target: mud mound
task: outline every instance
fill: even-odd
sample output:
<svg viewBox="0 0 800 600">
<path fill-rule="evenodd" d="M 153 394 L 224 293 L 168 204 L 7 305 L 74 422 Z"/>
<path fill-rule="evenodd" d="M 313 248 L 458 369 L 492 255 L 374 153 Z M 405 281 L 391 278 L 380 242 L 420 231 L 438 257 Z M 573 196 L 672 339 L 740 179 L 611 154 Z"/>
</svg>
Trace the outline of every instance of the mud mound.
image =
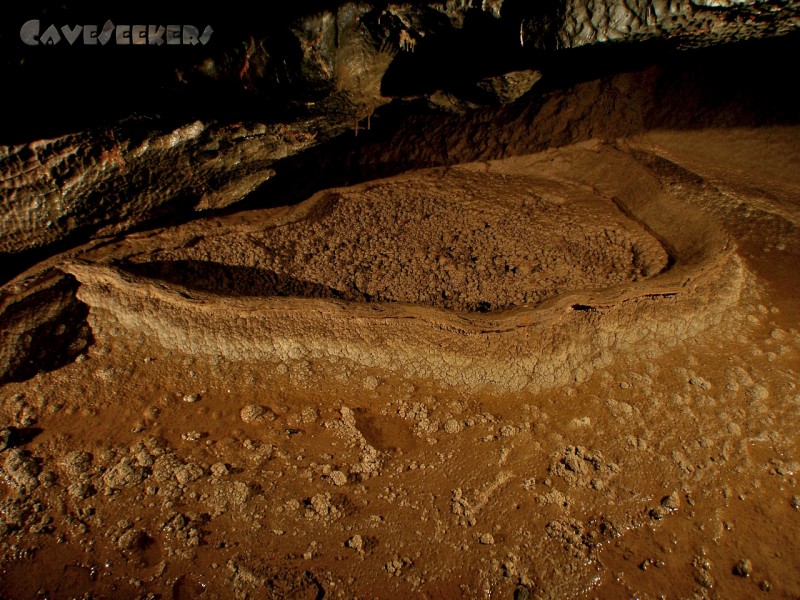
<svg viewBox="0 0 800 600">
<path fill-rule="evenodd" d="M 485 311 L 537 304 L 565 292 L 603 289 L 660 273 L 669 260 L 659 242 L 620 212 L 610 200 L 583 186 L 522 175 L 510 176 L 479 172 L 473 168 L 456 168 L 376 183 L 369 186 L 323 193 L 299 208 L 289 223 L 275 225 L 267 219 L 261 230 L 242 237 L 238 232 L 207 236 L 183 248 L 158 252 L 130 266 L 132 272 L 211 292 L 250 296 L 292 296 L 419 304 L 460 311 Z"/>
<path fill-rule="evenodd" d="M 131 237 L 63 265 L 81 284 L 77 297 L 90 306 L 90 321 L 97 332 L 120 326 L 153 339 L 165 347 L 232 360 L 288 359 L 306 356 L 343 358 L 367 367 L 384 368 L 472 388 L 490 385 L 505 389 L 540 389 L 586 379 L 615 353 L 645 342 L 651 355 L 714 326 L 736 302 L 746 274 L 726 234 L 698 210 L 669 194 L 630 149 L 592 143 L 516 159 L 412 173 L 401 177 L 323 193 L 298 206 L 235 215 Z"/>
</svg>

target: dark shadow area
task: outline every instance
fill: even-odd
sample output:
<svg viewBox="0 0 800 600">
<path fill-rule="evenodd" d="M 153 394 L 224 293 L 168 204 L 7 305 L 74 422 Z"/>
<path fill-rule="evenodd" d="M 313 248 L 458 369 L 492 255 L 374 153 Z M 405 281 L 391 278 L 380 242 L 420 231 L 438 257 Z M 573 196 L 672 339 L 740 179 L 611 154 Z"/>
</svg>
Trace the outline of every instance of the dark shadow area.
<svg viewBox="0 0 800 600">
<path fill-rule="evenodd" d="M 315 0 L 270 5 L 268 18 L 255 18 L 251 5 L 237 1 L 225 3 L 224 7 L 184 2 L 166 3 L 149 0 L 123 5 L 91 1 L 78 3 L 49 1 L 10 5 L 0 27 L 0 74 L 4 83 L 4 116 L 0 121 L 0 144 L 20 143 L 93 128 L 112 129 L 123 121 L 140 123 L 142 128 L 170 129 L 194 120 L 285 122 L 337 110 L 327 102 L 332 100 L 333 84 L 319 73 L 309 73 L 299 41 L 289 28 L 297 18 L 340 6 L 343 2 Z M 398 51 L 381 85 L 385 96 L 408 97 L 444 89 L 466 100 L 485 101 L 472 85 L 482 78 L 524 68 L 543 70 L 546 76 L 538 91 L 559 89 L 580 81 L 676 60 L 714 60 L 719 72 L 708 71 L 712 81 L 725 83 L 720 93 L 732 84 L 746 85 L 748 78 L 780 73 L 781 79 L 789 79 L 784 62 L 775 56 L 795 56 L 797 47 L 778 39 L 744 43 L 740 52 L 733 44 L 691 52 L 679 50 L 681 40 L 600 44 L 574 49 L 558 49 L 555 40 L 562 20 L 560 2 L 549 0 L 535 3 L 506 0 L 500 20 L 478 7 L 465 12 L 463 26 L 456 28 L 435 11 L 428 11 L 424 27 L 430 34 L 415 40 L 414 52 Z M 30 19 L 39 19 L 43 25 L 114 24 L 190 24 L 202 29 L 209 24 L 215 31 L 207 46 L 119 46 L 113 43 L 103 46 L 69 45 L 64 39 L 55 46 L 27 46 L 20 41 L 20 26 Z M 390 33 L 395 48 L 397 27 L 387 28 L 380 2 L 361 21 L 375 39 Z M 519 28 L 521 22 L 536 22 L 535 39 L 521 40 Z M 762 62 L 765 47 L 781 53 Z M 252 75 L 245 66 L 258 62 L 258 75 Z M 734 83 L 724 76 L 738 67 Z"/>
<path fill-rule="evenodd" d="M 444 43 L 419 41 L 415 52 L 399 53 L 384 80 L 384 87 L 399 94 L 420 93 L 442 82 L 467 95 L 476 78 L 523 66 L 540 69 L 544 75 L 528 94 L 509 106 L 480 108 L 460 114 L 447 113 L 421 98 L 394 101 L 376 111 L 371 120 L 371 130 L 347 131 L 306 151 L 275 162 L 276 175 L 237 204 L 201 214 L 208 217 L 243 210 L 294 204 L 325 188 L 350 185 L 419 168 L 501 158 L 566 145 L 592 138 L 613 139 L 652 129 L 700 129 L 710 127 L 753 127 L 800 122 L 800 92 L 787 72 L 786 59 L 800 52 L 800 33 L 683 52 L 666 43 L 610 44 L 567 50 L 530 52 L 503 42 L 503 23 L 484 22 L 486 14 L 469 17 L 464 32 L 443 35 Z M 80 93 L 100 97 L 116 115 L 129 102 L 156 120 L 136 119 L 116 124 L 137 139 L 143 139 L 155 130 L 169 130 L 164 114 L 136 95 L 149 93 L 155 103 L 166 101 L 155 76 L 151 78 L 138 57 L 106 71 L 93 87 L 78 80 Z M 98 214 L 92 225 L 51 246 L 0 257 L 0 284 L 45 258 L 87 242 L 103 226 L 115 222 L 119 215 L 106 209 L 114 194 L 134 194 L 140 185 L 151 185 L 146 176 L 132 175 L 125 190 L 101 190 L 85 204 Z M 99 116 L 96 98 L 71 113 L 53 109 L 56 98 L 69 97 L 68 89 L 56 85 L 38 93 L 49 105 L 36 108 L 36 97 L 19 104 L 67 127 L 84 126 L 83 113 Z M 208 119 L 232 123 L 247 113 L 248 102 L 239 103 L 221 87 L 207 96 L 201 86 L 189 86 Z M 188 222 L 201 215 L 193 209 L 198 198 L 186 194 L 144 216 L 131 232 Z M 302 110 L 279 95 L 272 98 L 283 107 L 273 111 L 256 93 L 254 119 L 292 119 Z M 130 86 L 133 96 L 117 93 L 108 78 L 129 71 L 134 78 L 140 69 L 147 76 Z M 194 119 L 199 113 L 179 103 L 172 118 L 176 126 Z M 32 118 L 7 119 L 29 138 L 39 120 Z M 499 46 L 485 51 L 476 36 L 484 29 Z M 86 76 L 85 69 L 67 69 L 66 63 L 52 70 L 62 76 Z M 563 116 L 552 112 L 542 116 L 543 109 L 561 104 L 568 108 Z M 197 23 L 216 18 L 197 9 Z M 599 88 L 596 97 L 587 97 L 587 86 Z M 276 86 L 284 79 L 275 74 Z"/>
<path fill-rule="evenodd" d="M 588 305 L 580 304 L 574 304 L 571 306 L 572 310 L 580 312 L 596 312 L 596 308 Z"/>
<path fill-rule="evenodd" d="M 401 51 L 395 57 L 383 78 L 381 88 L 382 94 L 389 97 L 403 97 L 427 94 L 443 89 L 464 96 L 474 92 L 469 85 L 483 78 L 522 68 L 530 64 L 532 58 L 519 46 L 519 36 L 509 29 L 509 21 L 497 19 L 490 14 L 481 10 L 468 11 L 462 28 L 440 27 L 437 35 L 414 39 L 413 51 Z"/>
<path fill-rule="evenodd" d="M 61 274 L 52 285 L 45 285 L 21 301 L 10 305 L 0 315 L 0 329 L 3 333 L 12 332 L 19 336 L 14 345 L 15 353 L 10 359 L 7 370 L 0 374 L 0 384 L 13 381 L 24 381 L 43 371 L 52 371 L 72 362 L 95 341 L 87 321 L 89 307 L 77 299 L 75 294 L 79 284 L 73 276 Z"/>
<path fill-rule="evenodd" d="M 34 427 L 27 427 L 19 428 L 11 426 L 0 429 L 0 452 L 4 450 L 26 445 L 43 432 L 43 429 Z"/>
<path fill-rule="evenodd" d="M 424 100 L 391 103 L 375 112 L 370 131 L 347 132 L 325 144 L 275 163 L 277 174 L 239 204 L 221 212 L 294 204 L 325 188 L 351 185 L 396 174 L 412 169 L 502 158 L 514 154 L 499 139 L 491 149 L 464 143 L 457 152 L 450 146 L 455 132 L 463 141 L 501 135 L 503 126 L 531 126 L 525 153 L 583 141 L 593 136 L 611 138 L 656 129 L 689 129 L 743 127 L 796 124 L 800 121 L 800 91 L 787 76 L 780 58 L 800 53 L 800 33 L 771 40 L 762 40 L 684 52 L 667 51 L 662 44 L 606 46 L 563 51 L 545 56 L 544 77 L 528 95 L 511 105 L 498 109 L 483 109 L 456 116 L 434 110 Z M 561 94 L 570 97 L 575 86 L 596 80 L 612 88 L 605 100 L 610 108 L 634 105 L 638 123 L 608 115 L 607 122 L 594 123 L 595 113 L 574 114 L 557 137 L 542 137 L 536 129 L 536 118 L 547 101 Z M 632 75 L 614 90 L 618 72 Z M 646 92 L 638 93 L 637 82 Z M 427 145 L 421 153 L 421 142 Z"/>
<path fill-rule="evenodd" d="M 136 275 L 177 284 L 188 289 L 231 296 L 243 296 L 264 297 L 273 296 L 286 297 L 329 298 L 344 298 L 344 293 L 324 285 L 281 275 L 269 270 L 252 267 L 228 265 L 209 261 L 190 260 L 180 261 L 158 261 L 143 263 L 125 263 L 117 266 Z"/>
<path fill-rule="evenodd" d="M 340 4 L 330 0 L 306 0 L 299 2 L 270 4 L 267 18 L 256 18 L 251 4 L 236 0 L 225 5 L 144 0 L 134 3 L 112 3 L 90 0 L 81 2 L 45 1 L 12 4 L 6 8 L 0 30 L 0 72 L 4 86 L 4 115 L 0 123 L 0 144 L 19 143 L 92 128 L 110 128 L 127 119 L 157 120 L 162 127 L 176 126 L 191 120 L 220 118 L 223 111 L 230 119 L 287 119 L 307 93 L 299 68 L 299 48 L 287 25 L 298 16 Z M 22 43 L 19 32 L 25 22 L 39 18 L 42 32 L 49 26 L 97 25 L 100 29 L 107 20 L 120 25 L 193 25 L 202 32 L 209 24 L 214 32 L 206 45 L 117 45 L 113 40 L 104 45 L 84 45 L 81 38 L 71 45 L 64 38 L 53 46 L 30 46 Z M 252 38 L 262 41 L 260 49 L 269 57 L 257 82 L 237 77 Z M 211 59 L 215 67 L 205 75 L 197 72 L 196 67 Z"/>
<path fill-rule="evenodd" d="M 400 302 L 391 292 L 374 295 L 360 291 L 354 282 L 347 282 L 345 289 L 338 289 L 322 284 L 276 273 L 272 270 L 255 267 L 230 265 L 211 261 L 195 260 L 178 260 L 174 261 L 153 261 L 141 263 L 118 262 L 113 265 L 134 275 L 179 286 L 190 290 L 231 297 L 247 297 L 254 298 L 283 297 L 344 300 L 349 302 L 390 304 Z M 484 300 L 464 303 L 454 307 L 446 302 L 448 297 L 442 292 L 442 303 L 434 301 L 401 301 L 440 308 L 482 314 L 514 308 L 514 304 L 499 304 Z"/>
</svg>

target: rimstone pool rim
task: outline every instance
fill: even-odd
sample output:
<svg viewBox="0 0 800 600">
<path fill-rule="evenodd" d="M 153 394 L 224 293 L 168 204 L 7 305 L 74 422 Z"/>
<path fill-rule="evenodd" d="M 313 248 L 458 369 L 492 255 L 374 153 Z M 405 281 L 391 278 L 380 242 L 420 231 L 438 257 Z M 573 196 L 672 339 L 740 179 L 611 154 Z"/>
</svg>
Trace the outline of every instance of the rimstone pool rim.
<svg viewBox="0 0 800 600">
<path fill-rule="evenodd" d="M 446 385 L 489 386 L 505 390 L 540 389 L 586 380 L 595 369 L 610 364 L 615 352 L 642 342 L 651 355 L 720 323 L 726 311 L 737 303 L 746 273 L 729 236 L 698 210 L 667 193 L 646 196 L 624 192 L 612 199 L 624 214 L 647 229 L 667 249 L 671 265 L 661 273 L 647 279 L 598 291 L 567 293 L 534 307 L 522 306 L 494 313 L 463 313 L 427 306 L 392 303 L 363 303 L 328 299 L 285 297 L 233 297 L 194 290 L 130 273 L 118 267 L 74 259 L 61 266 L 81 283 L 76 296 L 90 306 L 89 322 L 96 327 L 105 320 L 148 336 L 167 348 L 239 360 L 322 358 L 331 357 L 345 358 L 367 368 L 387 369 L 429 378 Z M 310 211 L 322 196 L 318 194 L 298 210 Z"/>
</svg>

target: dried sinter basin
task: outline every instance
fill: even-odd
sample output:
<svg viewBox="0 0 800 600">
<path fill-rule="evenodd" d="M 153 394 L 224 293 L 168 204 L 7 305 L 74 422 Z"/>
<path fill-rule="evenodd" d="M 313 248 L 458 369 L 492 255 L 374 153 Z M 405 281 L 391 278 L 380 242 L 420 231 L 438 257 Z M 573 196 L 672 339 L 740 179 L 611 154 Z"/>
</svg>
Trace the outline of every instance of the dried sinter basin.
<svg viewBox="0 0 800 600">
<path fill-rule="evenodd" d="M 230 228 L 224 233 L 180 239 L 179 247 L 170 231 L 159 244 L 163 249 L 135 257 L 124 267 L 134 273 L 204 291 L 237 296 L 291 296 L 340 299 L 364 302 L 397 302 L 463 311 L 483 312 L 537 304 L 569 291 L 602 290 L 664 271 L 669 258 L 660 243 L 637 223 L 624 216 L 611 200 L 602 197 L 586 186 L 525 176 L 488 173 L 458 167 L 447 172 L 431 171 L 365 186 L 322 193 L 297 208 L 271 218 L 259 215 L 251 226 Z"/>
<path fill-rule="evenodd" d="M 238 359 L 338 356 L 371 367 L 398 369 L 451 384 L 494 385 L 507 389 L 538 388 L 586 378 L 594 368 L 609 363 L 614 351 L 651 337 L 666 345 L 709 327 L 737 297 L 743 270 L 724 233 L 681 200 L 668 195 L 631 155 L 614 148 L 586 144 L 554 152 L 490 163 L 424 171 L 349 188 L 323 192 L 295 207 L 260 211 L 134 236 L 117 245 L 90 253 L 65 267 L 82 283 L 77 296 L 89 305 L 96 328 L 110 321 L 156 338 L 163 346 Z"/>
</svg>

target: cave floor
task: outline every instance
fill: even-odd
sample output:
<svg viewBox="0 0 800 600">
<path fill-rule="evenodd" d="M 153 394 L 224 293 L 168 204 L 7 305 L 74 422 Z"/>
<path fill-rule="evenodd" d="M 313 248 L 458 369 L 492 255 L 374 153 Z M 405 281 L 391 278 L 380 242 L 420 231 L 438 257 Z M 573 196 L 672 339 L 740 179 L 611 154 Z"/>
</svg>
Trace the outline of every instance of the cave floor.
<svg viewBox="0 0 800 600">
<path fill-rule="evenodd" d="M 115 307 L 89 308 L 95 343 L 73 363 L 0 388 L 3 419 L 26 435 L 0 454 L 5 476 L 0 485 L 0 596 L 8 598 L 401 598 L 707 598 L 800 597 L 800 491 L 797 480 L 800 457 L 800 307 L 797 278 L 800 255 L 800 159 L 797 128 L 656 132 L 614 144 L 642 158 L 660 185 L 729 235 L 743 278 L 734 304 L 682 339 L 663 344 L 652 336 L 608 351 L 589 373 L 551 385 L 515 386 L 436 377 L 436 371 L 365 362 L 317 349 L 230 358 L 223 345 L 208 353 L 166 345 L 133 318 L 112 318 Z M 591 144 L 579 152 L 555 149 L 542 154 L 550 164 L 569 158 L 573 168 L 595 173 L 597 156 Z M 590 281 L 625 286 L 640 279 L 637 265 L 627 263 Z M 475 309 L 492 289 L 457 295 L 430 310 Z M 124 241 L 87 251 L 82 258 L 133 256 Z M 185 260 L 190 255 L 156 245 L 146 260 Z M 498 281 L 500 302 L 526 304 L 528 297 Z M 348 273 L 334 261 L 325 267 L 328 288 L 335 288 Z M 544 224 L 564 230 L 577 225 L 553 208 Z M 185 248 L 220 261 L 225 241 L 202 254 L 203 237 Z M 459 215 L 457 210 L 434 222 L 446 239 Z M 419 286 L 398 300 L 414 304 L 433 283 Z M 151 243 L 167 233 L 131 236 L 141 262 L 142 238 Z M 378 214 L 396 205 L 358 196 Z M 560 186 L 565 202 L 590 188 Z M 497 245 L 520 239 L 512 218 L 508 236 L 495 238 Z M 277 266 L 289 273 L 296 239 Z M 252 244 L 277 246 L 282 238 L 268 233 Z M 389 227 L 396 217 L 389 213 L 366 229 Z M 257 228 L 259 218 L 250 214 L 230 217 Z M 230 280 L 225 289 L 203 287 L 199 295 L 231 293 Z M 663 268 L 663 259 L 654 248 L 647 259 Z M 536 354 L 536 339 L 519 351 Z M 618 267 L 622 258 L 600 252 Z M 217 229 L 201 221 L 188 227 Z M 619 327 L 647 327 L 628 320 Z M 646 245 L 651 235 L 635 230 Z"/>
</svg>

